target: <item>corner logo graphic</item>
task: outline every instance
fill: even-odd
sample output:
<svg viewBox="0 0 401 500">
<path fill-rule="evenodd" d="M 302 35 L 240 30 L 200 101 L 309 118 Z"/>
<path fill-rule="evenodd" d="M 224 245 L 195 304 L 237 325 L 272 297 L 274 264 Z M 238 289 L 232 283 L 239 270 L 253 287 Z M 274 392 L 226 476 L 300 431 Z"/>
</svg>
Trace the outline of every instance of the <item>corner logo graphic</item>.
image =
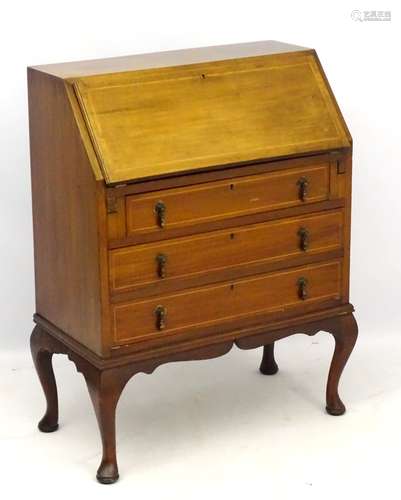
<svg viewBox="0 0 401 500">
<path fill-rule="evenodd" d="M 351 19 L 358 22 L 387 21 L 391 21 L 391 11 L 375 11 L 377 10 L 367 11 L 353 10 L 351 13 Z"/>
</svg>

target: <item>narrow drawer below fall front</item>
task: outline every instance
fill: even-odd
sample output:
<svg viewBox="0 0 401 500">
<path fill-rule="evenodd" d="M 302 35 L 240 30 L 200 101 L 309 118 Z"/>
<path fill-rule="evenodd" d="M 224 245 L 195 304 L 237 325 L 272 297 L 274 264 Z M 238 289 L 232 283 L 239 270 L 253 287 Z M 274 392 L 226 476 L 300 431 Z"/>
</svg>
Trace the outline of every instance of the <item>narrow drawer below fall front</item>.
<svg viewBox="0 0 401 500">
<path fill-rule="evenodd" d="M 189 228 L 196 224 L 207 223 L 218 220 L 292 207 L 328 200 L 332 194 L 330 184 L 330 163 L 327 161 L 320 164 L 310 165 L 261 174 L 229 179 L 181 188 L 175 188 L 128 196 L 126 202 L 127 236 L 156 232 L 165 237 L 170 229 Z"/>
<path fill-rule="evenodd" d="M 207 327 L 258 315 L 264 315 L 275 312 L 284 314 L 294 310 L 301 313 L 312 310 L 323 303 L 338 302 L 341 298 L 341 260 L 333 261 L 286 270 L 189 290 L 145 300 L 139 300 L 112 305 L 114 340 L 115 345 L 153 338 L 160 338 L 192 329 L 199 330 L 200 334 Z"/>
</svg>

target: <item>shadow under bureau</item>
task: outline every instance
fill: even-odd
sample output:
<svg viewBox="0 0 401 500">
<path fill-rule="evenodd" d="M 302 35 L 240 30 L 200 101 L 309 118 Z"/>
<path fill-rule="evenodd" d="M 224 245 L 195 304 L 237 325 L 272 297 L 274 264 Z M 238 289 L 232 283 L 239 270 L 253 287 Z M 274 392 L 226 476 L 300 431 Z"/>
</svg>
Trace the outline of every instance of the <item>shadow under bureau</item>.
<svg viewBox="0 0 401 500">
<path fill-rule="evenodd" d="M 314 334 L 323 329 L 335 337 L 335 349 L 327 383 L 327 412 L 339 416 L 346 410 L 338 394 L 339 378 L 356 341 L 357 329 L 349 294 L 352 141 L 314 50 L 270 41 L 28 68 L 28 74 L 36 294 L 35 326 L 31 338 L 32 355 L 47 401 L 47 409 L 38 429 L 50 433 L 58 428 L 58 400 L 51 360 L 53 353 L 66 353 L 85 378 L 97 417 L 104 451 L 97 475 L 99 482 L 110 483 L 118 479 L 115 438 L 115 413 L 118 399 L 127 381 L 138 372 L 150 373 L 161 363 L 211 358 L 226 354 L 234 344 L 243 350 L 264 346 L 261 373 L 275 374 L 274 341 L 296 333 Z"/>
</svg>

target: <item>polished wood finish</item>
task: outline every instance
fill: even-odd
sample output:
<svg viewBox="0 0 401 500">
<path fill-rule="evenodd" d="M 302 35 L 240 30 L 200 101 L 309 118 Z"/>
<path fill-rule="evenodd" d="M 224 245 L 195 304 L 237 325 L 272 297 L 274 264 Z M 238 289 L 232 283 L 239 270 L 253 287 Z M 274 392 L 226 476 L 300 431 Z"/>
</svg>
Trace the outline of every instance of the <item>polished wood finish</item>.
<svg viewBox="0 0 401 500">
<path fill-rule="evenodd" d="M 193 328 L 201 330 L 210 325 L 238 319 L 278 310 L 283 313 L 294 308 L 304 308 L 304 301 L 299 295 L 299 279 L 303 277 L 308 281 L 307 292 L 308 306 L 318 306 L 320 302 L 340 299 L 341 264 L 337 261 L 273 273 L 184 291 L 177 294 L 162 296 L 141 301 L 117 304 L 113 308 L 113 326 L 115 344 L 126 343 L 133 340 L 143 340 L 144 338 L 163 337 L 176 333 L 183 329 L 187 331 Z M 166 319 L 163 331 L 158 331 L 155 313 L 158 304 L 166 308 Z"/>
<path fill-rule="evenodd" d="M 312 52 L 311 49 L 278 41 L 270 40 L 235 44 L 185 49 L 152 53 L 138 54 L 120 57 L 60 63 L 35 66 L 34 69 L 62 79 L 131 71 L 136 71 L 166 67 L 171 67 L 201 63 L 234 59 L 262 56 L 268 54 L 283 54 L 297 52 Z"/>
<path fill-rule="evenodd" d="M 235 168 L 231 167 L 183 175 L 179 174 L 173 178 L 165 178 L 126 184 L 107 189 L 108 221 L 109 248 L 116 248 L 176 237 L 207 232 L 213 230 L 244 225 L 302 214 L 343 207 L 345 203 L 341 186 L 344 175 L 340 176 L 340 169 L 343 173 L 345 153 L 340 151 L 332 151 L 325 154 L 318 154 L 306 157 L 288 158 L 267 162 L 263 161 L 244 165 Z M 228 189 L 233 182 L 248 176 L 254 179 L 257 174 L 277 173 L 293 169 L 314 167 L 323 165 L 329 166 L 329 184 L 327 200 L 308 202 L 307 197 L 303 203 L 295 203 L 285 208 L 274 206 L 269 211 L 253 211 L 230 214 L 225 218 L 211 218 L 194 220 L 192 225 L 180 224 L 172 228 L 167 219 L 162 231 L 160 231 L 153 205 L 153 221 L 156 227 L 154 231 L 133 231 L 128 234 L 127 227 L 126 199 L 135 199 L 129 195 L 164 193 L 174 187 L 201 187 L 205 184 L 212 186 L 217 185 L 211 181 L 226 180 Z M 164 200 L 157 199 L 154 204 Z M 297 196 L 301 192 L 297 189 Z"/>
<path fill-rule="evenodd" d="M 52 369 L 48 362 L 54 353 L 67 354 L 85 378 L 98 422 L 102 441 L 102 459 L 97 474 L 98 481 L 105 484 L 114 483 L 119 478 L 116 454 L 116 436 L 115 421 L 117 404 L 122 391 L 129 379 L 136 374 L 142 372 L 150 374 L 159 366 L 165 363 L 190 360 L 208 359 L 220 356 L 230 351 L 235 341 L 230 340 L 134 363 L 125 363 L 107 368 L 99 369 L 42 327 L 37 326 L 32 333 L 31 339 L 32 351 L 36 367 L 44 389 L 47 402 L 47 409 L 42 421 L 49 422 L 52 431 L 58 428 L 58 410 L 57 393 L 53 393 L 54 377 Z M 264 355 L 260 369 L 263 374 L 275 374 L 278 369 L 273 356 L 273 346 L 275 340 L 297 333 L 313 335 L 322 329 L 334 335 L 336 343 L 327 384 L 326 399 L 326 411 L 332 415 L 341 415 L 346 410 L 338 394 L 338 387 L 340 376 L 357 338 L 357 329 L 354 317 L 351 313 L 322 320 L 316 323 L 298 323 L 295 328 L 290 326 L 284 329 L 275 330 L 244 338 L 235 342 L 239 348 L 246 349 L 264 346 Z M 48 432 L 47 427 L 40 429 Z"/>
<path fill-rule="evenodd" d="M 278 366 L 275 360 L 274 353 L 274 348 L 275 344 L 273 343 L 265 345 L 263 349 L 263 355 L 261 364 L 259 369 L 262 374 L 267 375 L 275 375 L 278 371 Z"/>
<path fill-rule="evenodd" d="M 101 289 L 104 278 L 100 252 L 102 236 L 106 232 L 105 221 L 104 185 L 97 177 L 101 173 L 93 170 L 82 142 L 67 91 L 62 81 L 47 77 L 39 72 L 29 70 L 28 74 L 33 214 L 35 258 L 36 311 L 99 355 L 103 353 L 102 297 Z"/>
<path fill-rule="evenodd" d="M 45 414 L 38 424 L 38 428 L 43 432 L 52 432 L 58 429 L 58 419 L 59 415 L 58 406 L 58 395 L 56 382 L 52 365 L 52 361 L 53 351 L 50 349 L 46 349 L 46 343 L 42 341 L 43 331 L 37 324 L 31 334 L 30 342 L 31 352 L 35 367 L 44 392 L 46 399 L 47 406 Z M 52 339 L 45 336 L 45 338 Z"/>
<path fill-rule="evenodd" d="M 338 390 L 339 379 L 357 340 L 358 332 L 357 322 L 352 314 L 346 316 L 342 316 L 334 326 L 331 332 L 335 339 L 335 349 L 329 372 L 326 394 L 327 405 L 326 409 L 328 413 L 335 416 L 345 414 L 345 406 L 339 397 Z"/>
<path fill-rule="evenodd" d="M 106 180 L 109 184 L 123 182 L 129 179 L 140 179 L 207 167 L 281 156 L 349 146 L 349 140 L 336 108 L 326 87 L 313 53 L 294 52 L 289 54 L 271 55 L 144 71 L 124 72 L 78 78 L 72 80 Z"/>
<path fill-rule="evenodd" d="M 180 238 L 149 244 L 132 246 L 111 250 L 109 255 L 110 281 L 111 293 L 122 293 L 140 287 L 145 288 L 151 284 L 159 285 L 162 281 L 171 287 L 180 282 L 183 277 L 205 273 L 212 280 L 213 273 L 223 269 L 242 267 L 252 273 L 254 264 L 281 261 L 283 267 L 287 267 L 289 258 L 304 255 L 322 258 L 322 254 L 342 248 L 343 212 L 339 210 L 300 217 L 281 219 L 271 222 L 242 226 L 189 237 Z M 160 276 L 157 256 L 165 256 L 164 276 Z M 308 232 L 306 239 L 302 235 L 302 229 Z M 302 241 L 307 241 L 307 247 L 302 247 Z"/>
<path fill-rule="evenodd" d="M 149 194 L 137 195 L 127 197 L 127 235 L 138 232 L 166 231 L 170 229 L 194 225 L 201 222 L 208 222 L 261 212 L 268 212 L 272 210 L 327 200 L 330 194 L 329 175 L 329 164 L 281 171 L 235 179 L 214 182 L 186 188 L 173 189 Z M 159 223 L 155 208 L 158 203 L 163 203 L 165 207 L 165 223 L 163 228 Z M 308 181 L 308 190 L 304 199 L 301 198 L 300 182 L 304 179 Z"/>
<path fill-rule="evenodd" d="M 356 340 L 357 328 L 349 295 L 352 151 L 350 136 L 314 50 L 274 42 L 239 45 L 30 68 L 28 74 L 36 289 L 35 327 L 31 337 L 32 356 L 46 399 L 47 409 L 38 429 L 50 433 L 58 427 L 58 396 L 52 365 L 53 353 L 66 353 L 85 377 L 102 438 L 103 454 L 97 477 L 101 483 L 113 483 L 118 477 L 115 416 L 118 400 L 125 385 L 136 372 L 151 373 L 160 363 L 210 358 L 226 354 L 234 344 L 243 349 L 264 347 L 260 373 L 273 375 L 278 369 L 274 356 L 274 342 L 299 332 L 311 335 L 323 329 L 334 336 L 336 345 L 328 379 L 326 402 L 328 413 L 339 416 L 346 410 L 338 394 L 339 379 Z"/>
</svg>

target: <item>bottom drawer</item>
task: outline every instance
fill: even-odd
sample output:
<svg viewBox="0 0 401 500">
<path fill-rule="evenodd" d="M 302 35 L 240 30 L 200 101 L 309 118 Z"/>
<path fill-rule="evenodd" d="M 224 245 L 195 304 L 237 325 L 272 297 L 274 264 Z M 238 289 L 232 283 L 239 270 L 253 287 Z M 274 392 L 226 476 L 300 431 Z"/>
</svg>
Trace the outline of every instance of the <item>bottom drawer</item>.
<svg viewBox="0 0 401 500">
<path fill-rule="evenodd" d="M 204 287 L 144 300 L 113 305 L 114 343 L 118 344 L 165 336 L 201 326 L 203 328 L 228 321 L 240 319 L 260 313 L 283 312 L 299 308 L 300 312 L 307 304 L 310 311 L 310 306 L 332 299 L 340 299 L 341 279 L 341 261 L 333 261 L 258 276 Z"/>
</svg>

